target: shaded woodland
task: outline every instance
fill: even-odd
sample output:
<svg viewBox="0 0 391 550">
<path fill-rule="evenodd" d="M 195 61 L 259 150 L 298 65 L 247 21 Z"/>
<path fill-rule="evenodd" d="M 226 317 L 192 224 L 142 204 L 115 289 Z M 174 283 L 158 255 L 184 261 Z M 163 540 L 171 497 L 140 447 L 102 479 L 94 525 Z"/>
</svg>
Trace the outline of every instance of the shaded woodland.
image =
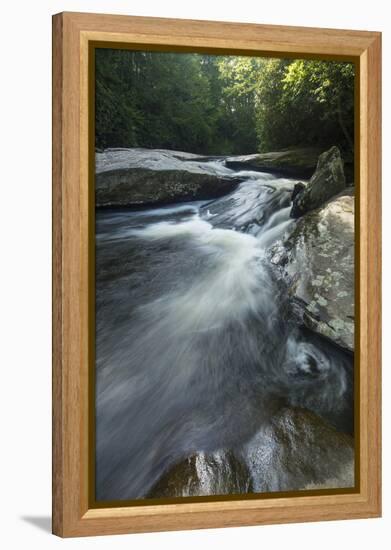
<svg viewBox="0 0 391 550">
<path fill-rule="evenodd" d="M 171 149 L 211 155 L 241 154 L 276 150 L 296 146 L 318 146 L 325 149 L 334 144 L 349 155 L 353 149 L 354 127 L 354 68 L 353 64 L 315 60 L 283 59 L 178 53 L 149 52 L 108 49 L 96 49 L 96 147 L 100 149 L 111 147 L 138 147 Z"/>
</svg>

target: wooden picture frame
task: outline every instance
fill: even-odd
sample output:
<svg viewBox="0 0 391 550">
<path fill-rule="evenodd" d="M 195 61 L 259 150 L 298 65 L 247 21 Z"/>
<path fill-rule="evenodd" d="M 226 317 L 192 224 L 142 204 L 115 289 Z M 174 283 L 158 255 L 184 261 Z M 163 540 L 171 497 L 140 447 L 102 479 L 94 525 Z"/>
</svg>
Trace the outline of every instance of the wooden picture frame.
<svg viewBox="0 0 391 550">
<path fill-rule="evenodd" d="M 74 13 L 63 13 L 53 16 L 53 533 L 63 537 L 238 526 L 311 521 L 378 517 L 381 513 L 381 475 L 380 364 L 381 343 L 380 299 L 381 255 L 380 251 L 381 223 L 381 34 L 376 32 L 289 27 Z M 356 305 L 359 316 L 356 343 L 358 372 L 356 413 L 359 420 L 358 454 L 359 458 L 359 482 L 354 491 L 325 494 L 316 492 L 293 496 L 269 494 L 250 499 L 219 500 L 173 503 L 110 507 L 92 507 L 90 497 L 91 483 L 89 406 L 92 398 L 89 366 L 93 358 L 91 305 L 94 286 L 91 264 L 93 256 L 91 241 L 94 220 L 89 206 L 93 198 L 93 176 L 91 166 L 89 95 L 90 45 L 104 42 L 186 51 L 206 51 L 212 53 L 233 53 L 347 59 L 355 63 L 357 70 L 356 119 L 356 172 L 359 176 L 359 192 L 356 198 L 359 214 L 356 225 L 359 236 L 356 252 Z"/>
</svg>

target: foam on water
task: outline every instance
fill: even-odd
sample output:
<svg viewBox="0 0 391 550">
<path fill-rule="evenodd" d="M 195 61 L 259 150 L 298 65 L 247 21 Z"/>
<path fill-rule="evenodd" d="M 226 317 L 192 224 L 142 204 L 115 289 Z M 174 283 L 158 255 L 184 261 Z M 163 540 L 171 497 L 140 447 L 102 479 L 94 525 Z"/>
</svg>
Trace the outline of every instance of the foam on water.
<svg viewBox="0 0 391 550">
<path fill-rule="evenodd" d="M 331 350 L 328 344 L 308 339 L 285 322 L 281 313 L 285 299 L 281 294 L 267 264 L 266 248 L 294 227 L 295 222 L 289 218 L 289 197 L 294 182 L 252 172 L 251 177 L 228 196 L 206 204 L 193 204 L 124 214 L 100 213 L 98 217 L 97 250 L 97 272 L 102 274 L 97 283 L 97 305 L 96 453 L 97 499 L 142 498 L 171 464 L 195 452 L 214 452 L 226 448 L 241 448 L 268 419 L 280 398 L 299 406 L 307 406 L 326 416 L 346 404 L 348 387 L 345 357 Z M 131 291 L 136 284 L 146 298 L 140 303 Z M 174 270 L 179 273 L 177 279 L 171 277 Z"/>
</svg>

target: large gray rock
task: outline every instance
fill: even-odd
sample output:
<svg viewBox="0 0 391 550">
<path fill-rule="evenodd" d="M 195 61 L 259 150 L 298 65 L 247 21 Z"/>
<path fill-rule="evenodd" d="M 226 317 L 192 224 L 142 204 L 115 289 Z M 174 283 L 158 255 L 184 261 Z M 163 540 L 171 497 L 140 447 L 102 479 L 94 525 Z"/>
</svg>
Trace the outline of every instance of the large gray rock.
<svg viewBox="0 0 391 550">
<path fill-rule="evenodd" d="M 227 157 L 224 164 L 229 168 L 245 170 L 254 170 L 275 173 L 286 176 L 306 179 L 311 177 L 317 165 L 319 155 L 322 151 L 318 148 L 310 147 L 301 147 L 303 148 L 288 149 L 281 151 L 248 155 Z"/>
<path fill-rule="evenodd" d="M 323 488 L 354 487 L 354 443 L 352 437 L 333 428 L 316 415 L 304 409 L 286 407 L 280 410 L 269 422 L 264 424 L 242 448 L 233 452 L 228 450 L 207 454 L 200 452 L 182 461 L 169 469 L 148 493 L 147 498 L 164 498 L 272 492 Z"/>
<path fill-rule="evenodd" d="M 173 467 L 159 480 L 148 494 L 149 498 L 201 496 L 243 493 L 251 492 L 250 476 L 246 466 L 242 463 L 229 451 L 218 451 L 214 453 L 207 454 L 200 452 L 184 460 Z"/>
<path fill-rule="evenodd" d="M 261 428 L 248 443 L 242 452 L 251 474 L 253 492 L 267 492 L 321 488 L 345 488 L 354 486 L 354 446 L 352 437 L 336 430 L 327 424 L 316 415 L 303 409 L 293 408 L 285 408 L 273 418 L 271 423 Z"/>
<path fill-rule="evenodd" d="M 349 350 L 354 350 L 354 202 L 353 189 L 349 188 L 328 202 L 323 207 L 306 214 L 299 219 L 293 232 L 283 241 L 276 244 L 270 249 L 271 264 L 277 268 L 277 272 L 286 285 L 291 298 L 290 314 L 295 320 Z"/>
<path fill-rule="evenodd" d="M 343 164 L 340 153 L 338 148 L 334 146 L 330 149 L 319 156 L 316 170 L 309 182 L 303 189 L 294 196 L 291 213 L 291 218 L 297 218 L 301 216 L 305 213 L 321 206 L 329 199 L 343 190 L 346 186 Z"/>
<path fill-rule="evenodd" d="M 239 181 L 231 170 L 225 167 L 221 161 L 187 153 L 163 150 L 134 149 L 108 149 L 100 153 L 96 152 L 96 205 L 101 207 L 118 206 L 132 206 L 163 203 L 169 203 L 193 200 L 206 200 L 219 197 L 233 190 Z"/>
</svg>

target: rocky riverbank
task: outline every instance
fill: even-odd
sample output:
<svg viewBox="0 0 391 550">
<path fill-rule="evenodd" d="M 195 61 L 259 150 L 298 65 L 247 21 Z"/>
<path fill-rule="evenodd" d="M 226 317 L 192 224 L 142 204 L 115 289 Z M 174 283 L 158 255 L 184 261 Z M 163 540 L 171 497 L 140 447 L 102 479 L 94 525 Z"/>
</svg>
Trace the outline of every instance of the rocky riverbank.
<svg viewBox="0 0 391 550">
<path fill-rule="evenodd" d="M 353 351 L 354 345 L 354 186 L 346 187 L 342 161 L 337 148 L 334 147 L 320 156 L 317 169 L 309 182 L 294 196 L 291 212 L 292 217 L 299 218 L 293 231 L 272 247 L 269 253 L 271 264 L 277 268 L 277 275 L 284 284 L 291 299 L 288 315 L 291 319 L 328 338 L 338 345 Z"/>
<path fill-rule="evenodd" d="M 101 207 L 110 207 L 143 206 L 157 204 L 166 204 L 198 200 L 208 200 L 227 195 L 246 177 L 240 175 L 240 171 L 256 170 L 293 178 L 307 179 L 312 175 L 317 165 L 319 155 L 321 151 L 315 148 L 301 148 L 275 152 L 242 156 L 222 157 L 209 157 L 176 151 L 134 148 L 128 149 L 107 149 L 96 153 L 96 206 Z"/>
<path fill-rule="evenodd" d="M 258 170 L 256 171 L 275 173 L 287 177 L 308 179 L 312 175 L 316 168 L 319 156 L 323 152 L 318 148 L 303 147 L 301 148 L 292 148 L 284 150 L 265 153 L 227 157 L 225 160 L 225 165 L 230 168 L 244 170 Z"/>
</svg>

